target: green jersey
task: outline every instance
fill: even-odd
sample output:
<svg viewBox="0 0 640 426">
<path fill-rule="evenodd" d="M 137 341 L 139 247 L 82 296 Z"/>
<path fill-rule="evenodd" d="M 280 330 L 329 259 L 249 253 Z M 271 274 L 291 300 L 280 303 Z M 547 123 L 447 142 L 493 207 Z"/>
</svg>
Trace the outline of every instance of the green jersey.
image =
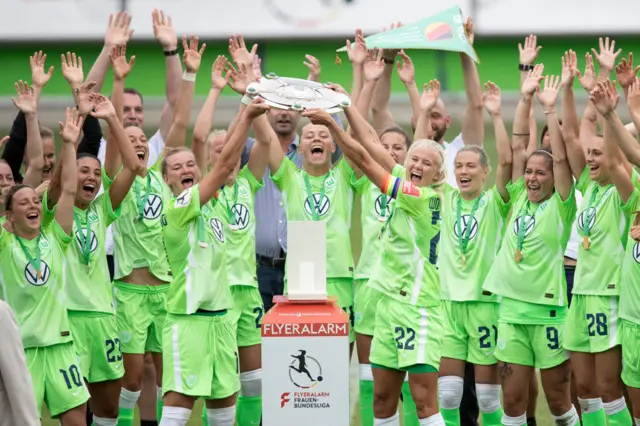
<svg viewBox="0 0 640 426">
<path fill-rule="evenodd" d="M 629 230 L 629 215 L 624 212 L 621 200 L 618 192 L 613 184 L 602 186 L 589 178 L 589 168 L 586 166 L 578 181 L 576 188 L 584 195 L 576 223 L 578 232 L 580 238 L 578 246 L 578 261 L 575 273 L 575 280 L 572 294 L 608 296 L 619 296 L 621 276 L 621 268 L 624 257 L 624 250 Z M 638 175 L 634 170 L 632 179 L 637 181 Z"/>
<path fill-rule="evenodd" d="M 255 194 L 264 184 L 257 181 L 246 165 L 239 172 L 234 185 L 224 187 L 218 194 L 218 201 L 215 208 L 216 216 L 222 220 L 225 230 L 227 254 L 227 277 L 230 285 L 249 285 L 257 288 L 255 244 L 255 228 L 256 224 L 254 210 L 254 200 Z"/>
<path fill-rule="evenodd" d="M 541 203 L 531 203 L 528 199 L 523 177 L 516 182 L 511 182 L 507 187 L 510 197 L 510 204 L 513 208 L 510 220 L 498 255 L 485 281 L 483 289 L 502 296 L 529 303 L 552 306 L 566 306 L 566 281 L 564 271 L 563 255 L 571 232 L 571 226 L 577 210 L 573 188 L 567 200 L 562 201 L 556 190 L 549 199 Z"/>
<path fill-rule="evenodd" d="M 106 230 L 109 225 L 119 217 L 120 209 L 113 210 L 110 197 L 108 192 L 103 192 L 90 203 L 88 208 L 84 210 L 74 206 L 74 219 L 73 232 L 76 244 L 72 243 L 66 257 L 66 277 L 67 309 L 71 310 L 95 312 L 114 314 L 113 297 L 111 282 L 106 256 L 105 248 Z M 52 220 L 55 210 L 49 210 L 46 203 L 43 203 L 44 216 Z"/>
<path fill-rule="evenodd" d="M 298 169 L 292 161 L 285 157 L 276 173 L 272 175 L 272 180 L 281 191 L 287 217 L 291 221 L 307 221 L 316 220 L 326 222 L 327 269 L 326 278 L 353 278 L 353 260 L 350 237 L 350 224 L 354 193 L 351 184 L 351 176 L 354 172 L 343 157 L 327 174 L 320 176 L 311 176 L 303 170 Z"/>
<path fill-rule="evenodd" d="M 163 231 L 171 270 L 175 272 L 166 300 L 167 313 L 188 315 L 194 313 L 198 310 L 219 311 L 232 308 L 232 301 L 227 276 L 227 259 L 224 227 L 222 222 L 214 216 L 215 199 L 201 207 L 200 202 L 199 185 L 195 185 L 181 193 L 178 197 L 170 200 L 165 212 L 166 224 Z"/>
<path fill-rule="evenodd" d="M 39 236 L 32 240 L 19 239 L 16 235 L 0 228 L 0 286 L 2 290 L 2 297 L 14 310 L 21 333 L 24 348 L 44 347 L 72 341 L 67 314 L 65 287 L 66 263 L 65 255 L 72 238 L 64 232 L 57 221 L 53 220 L 47 225 L 42 227 Z"/>
<path fill-rule="evenodd" d="M 386 194 L 382 193 L 379 188 L 375 185 L 365 176 L 357 179 L 354 173 L 352 176 L 352 184 L 355 189 L 356 193 L 361 199 L 362 251 L 356 268 L 355 279 L 369 279 L 372 275 L 375 266 L 378 262 L 381 249 L 381 240 L 379 237 L 379 233 L 385 222 L 389 218 L 394 200 Z"/>
<path fill-rule="evenodd" d="M 619 316 L 623 319 L 632 322 L 640 325 L 640 243 L 629 237 L 626 246 L 626 250 L 622 264 L 621 279 L 621 285 L 619 307 Z M 625 213 L 631 215 L 637 222 L 640 209 L 640 190 L 637 185 L 627 203 L 622 207 Z"/>
<path fill-rule="evenodd" d="M 121 215 L 113 224 L 112 230 L 115 243 L 114 256 L 114 278 L 118 279 L 128 276 L 134 269 L 143 268 L 148 268 L 151 274 L 162 281 L 170 282 L 172 278 L 162 239 L 162 214 L 165 206 L 173 196 L 164 182 L 160 173 L 154 169 L 150 168 L 146 177 L 136 176 L 133 184 L 121 204 Z M 103 183 L 106 192 L 112 184 L 113 181 L 103 171 Z"/>
<path fill-rule="evenodd" d="M 379 262 L 369 280 L 368 285 L 401 302 L 415 306 L 430 307 L 440 305 L 440 282 L 437 267 L 442 203 L 441 194 L 430 188 L 417 187 L 399 177 L 405 175 L 403 166 L 396 165 L 393 174 L 388 176 L 382 189 L 384 193 L 395 200 L 391 215 L 379 234 L 382 240 Z"/>
<path fill-rule="evenodd" d="M 503 201 L 495 186 L 474 200 L 466 200 L 462 198 L 458 189 L 451 190 L 445 198 L 443 211 L 441 253 L 439 268 L 441 281 L 442 299 L 461 302 L 470 301 L 496 302 L 496 296 L 488 291 L 483 291 L 482 287 L 499 251 L 505 219 L 509 210 L 509 205 Z"/>
</svg>

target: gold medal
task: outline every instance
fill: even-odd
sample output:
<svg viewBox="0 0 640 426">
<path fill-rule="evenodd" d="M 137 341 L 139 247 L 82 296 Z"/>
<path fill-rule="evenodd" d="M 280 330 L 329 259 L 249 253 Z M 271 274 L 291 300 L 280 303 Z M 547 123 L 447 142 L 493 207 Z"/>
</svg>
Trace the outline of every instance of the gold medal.
<svg viewBox="0 0 640 426">
<path fill-rule="evenodd" d="M 378 219 L 379 221 L 384 223 L 386 221 L 386 217 L 384 216 L 379 216 Z"/>
<path fill-rule="evenodd" d="M 38 270 L 37 273 L 37 277 L 38 281 L 42 280 L 42 274 L 40 270 Z"/>
<path fill-rule="evenodd" d="M 589 236 L 583 236 L 583 246 L 584 250 L 589 250 L 590 246 Z"/>
<path fill-rule="evenodd" d="M 208 244 L 207 243 L 202 241 L 198 241 L 198 245 L 203 248 L 207 248 L 208 246 Z"/>
<path fill-rule="evenodd" d="M 237 231 L 239 228 L 239 226 L 235 224 L 230 224 L 229 227 L 232 231 Z"/>
<path fill-rule="evenodd" d="M 522 261 L 523 257 L 522 252 L 521 253 L 520 249 L 517 249 L 515 255 L 515 260 L 518 264 L 519 263 Z"/>
<path fill-rule="evenodd" d="M 462 255 L 461 264 L 462 262 L 462 267 L 466 267 L 467 262 L 466 261 L 466 256 L 464 255 Z"/>
</svg>

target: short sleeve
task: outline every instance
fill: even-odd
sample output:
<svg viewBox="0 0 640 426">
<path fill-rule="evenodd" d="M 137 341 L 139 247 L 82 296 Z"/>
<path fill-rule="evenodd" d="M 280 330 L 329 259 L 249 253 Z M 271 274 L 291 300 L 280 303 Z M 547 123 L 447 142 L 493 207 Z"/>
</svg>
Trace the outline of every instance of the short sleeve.
<svg viewBox="0 0 640 426">
<path fill-rule="evenodd" d="M 562 219 L 566 223 L 571 223 L 574 221 L 577 210 L 576 198 L 575 197 L 576 185 L 573 185 L 570 193 L 566 200 L 562 200 L 560 195 L 556 190 L 552 196 L 557 198 L 558 205 L 558 209 Z"/>
<path fill-rule="evenodd" d="M 187 189 L 177 196 L 169 201 L 165 214 L 167 226 L 172 226 L 176 228 L 183 229 L 195 218 L 201 214 L 201 210 L 199 189 L 199 185 L 196 185 Z"/>
<path fill-rule="evenodd" d="M 591 181 L 589 173 L 589 168 L 585 167 L 580 176 L 576 184 L 576 188 L 580 193 L 585 194 L 589 185 Z"/>
<path fill-rule="evenodd" d="M 121 206 L 114 210 L 112 205 L 111 198 L 108 192 L 105 192 L 99 196 L 97 200 L 99 204 L 98 208 L 100 209 L 103 216 L 106 220 L 106 226 L 108 226 L 120 217 L 121 210 Z"/>
<path fill-rule="evenodd" d="M 351 177 L 350 185 L 355 189 L 356 193 L 360 196 L 368 192 L 372 184 L 366 175 L 363 174 L 360 178 L 354 172 Z"/>
<path fill-rule="evenodd" d="M 625 213 L 630 214 L 634 213 L 640 209 L 640 188 L 635 187 L 626 204 L 623 205 L 622 208 Z"/>
<path fill-rule="evenodd" d="M 491 196 L 492 196 L 500 214 L 502 218 L 506 218 L 509 212 L 510 206 L 511 208 L 511 203 L 505 203 L 496 186 L 494 185 L 491 189 Z"/>
<path fill-rule="evenodd" d="M 336 164 L 334 168 L 338 173 L 342 181 L 343 181 L 349 185 L 351 185 L 352 180 L 352 176 L 355 174 L 353 170 L 343 155 Z"/>
<path fill-rule="evenodd" d="M 247 180 L 249 184 L 252 194 L 254 194 L 260 189 L 264 186 L 264 181 L 262 178 L 259 182 L 249 170 L 246 164 L 240 171 L 239 175 Z"/>
<path fill-rule="evenodd" d="M 42 204 L 43 215 L 43 219 L 42 223 L 45 228 L 48 225 L 53 221 L 55 217 L 55 213 L 57 205 L 55 205 L 50 210 L 48 207 L 48 202 L 49 192 L 48 190 L 44 192 L 41 202 Z"/>
<path fill-rule="evenodd" d="M 632 168 L 632 170 L 631 177 L 634 188 L 636 188 L 640 189 L 640 176 L 635 168 Z"/>
<path fill-rule="evenodd" d="M 64 252 L 65 252 L 69 244 L 72 240 L 72 236 L 66 234 L 65 232 L 56 220 L 52 220 L 46 228 L 49 232 L 46 231 L 44 232 L 51 233 L 53 237 L 58 243 Z"/>
<path fill-rule="evenodd" d="M 102 171 L 102 184 L 106 192 L 112 185 L 117 175 L 112 178 L 110 178 L 106 172 L 106 170 L 103 166 Z"/>
<path fill-rule="evenodd" d="M 279 169 L 274 173 L 272 173 L 271 177 L 276 186 L 281 190 L 288 185 L 290 180 L 294 173 L 297 173 L 298 170 L 294 163 L 286 156 L 283 159 Z"/>
<path fill-rule="evenodd" d="M 382 189 L 385 194 L 396 200 L 396 208 L 400 208 L 404 210 L 412 217 L 420 217 L 424 215 L 430 210 L 440 210 L 441 202 L 440 194 L 431 188 L 422 187 L 418 187 L 409 182 L 388 174 Z M 437 206 L 433 205 L 430 201 L 435 198 L 438 198 Z"/>
<path fill-rule="evenodd" d="M 509 182 L 506 188 L 510 198 L 509 204 L 511 204 L 525 191 L 524 177 L 520 177 L 516 182 Z"/>
<path fill-rule="evenodd" d="M 403 179 L 406 177 L 406 168 L 400 164 L 396 164 L 393 169 L 391 175 Z"/>
</svg>

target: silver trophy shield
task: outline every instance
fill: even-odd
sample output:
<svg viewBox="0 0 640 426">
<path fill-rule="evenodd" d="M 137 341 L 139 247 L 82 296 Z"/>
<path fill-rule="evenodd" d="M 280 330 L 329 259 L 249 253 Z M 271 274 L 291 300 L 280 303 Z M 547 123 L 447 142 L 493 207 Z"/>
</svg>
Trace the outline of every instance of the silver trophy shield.
<svg viewBox="0 0 640 426">
<path fill-rule="evenodd" d="M 345 107 L 351 106 L 349 97 L 328 88 L 323 84 L 302 79 L 282 77 L 269 73 L 259 81 L 251 83 L 246 90 L 249 96 L 258 96 L 264 99 L 265 103 L 275 108 L 287 110 L 302 111 L 306 109 L 322 109 L 329 113 L 338 113 Z"/>
</svg>

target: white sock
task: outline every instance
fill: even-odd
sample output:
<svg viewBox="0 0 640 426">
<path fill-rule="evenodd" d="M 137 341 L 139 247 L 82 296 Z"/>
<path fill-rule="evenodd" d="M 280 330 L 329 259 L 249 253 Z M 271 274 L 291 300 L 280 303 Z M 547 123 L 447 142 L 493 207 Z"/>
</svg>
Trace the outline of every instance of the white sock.
<svg viewBox="0 0 640 426">
<path fill-rule="evenodd" d="M 373 381 L 372 368 L 370 364 L 359 364 L 359 380 L 364 381 Z"/>
<path fill-rule="evenodd" d="M 500 385 L 484 384 L 476 384 L 476 388 L 477 398 L 479 409 L 481 413 L 493 413 L 497 411 L 501 406 L 500 401 L 500 391 L 501 389 Z"/>
<path fill-rule="evenodd" d="M 192 410 L 190 409 L 179 407 L 163 406 L 162 414 L 162 418 L 159 426 L 185 426 L 191 415 Z"/>
<path fill-rule="evenodd" d="M 242 397 L 258 397 L 262 395 L 262 390 L 261 369 L 256 369 L 248 372 L 240 373 L 241 393 Z"/>
<path fill-rule="evenodd" d="M 96 426 L 117 426 L 118 419 L 116 418 L 101 418 L 94 415 L 93 416 L 93 425 Z"/>
<path fill-rule="evenodd" d="M 394 415 L 388 418 L 382 419 L 374 418 L 374 426 L 400 426 L 399 418 L 399 414 L 397 411 Z"/>
<path fill-rule="evenodd" d="M 141 391 L 131 391 L 124 388 L 121 388 L 119 403 L 119 407 L 127 409 L 134 409 L 137 402 L 140 396 Z"/>
<path fill-rule="evenodd" d="M 578 398 L 578 402 L 581 408 L 582 414 L 587 414 L 596 412 L 603 408 L 603 403 L 601 398 L 592 398 L 586 399 Z"/>
<path fill-rule="evenodd" d="M 505 414 L 503 414 L 502 419 L 502 425 L 507 426 L 520 426 L 525 425 L 527 421 L 526 418 L 526 413 L 523 413 L 523 414 L 517 417 L 510 417 Z"/>
<path fill-rule="evenodd" d="M 635 424 L 636 426 L 640 426 L 640 419 L 636 418 L 634 418 Z"/>
<path fill-rule="evenodd" d="M 441 414 L 442 413 L 437 413 L 427 418 L 421 419 L 419 419 L 419 422 L 420 426 L 445 426 L 445 423 Z"/>
<path fill-rule="evenodd" d="M 459 409 L 462 400 L 464 380 L 460 377 L 456 376 L 446 376 L 438 378 L 438 389 L 439 405 L 441 409 L 450 410 Z"/>
<path fill-rule="evenodd" d="M 207 408 L 207 418 L 210 426 L 233 426 L 234 424 L 236 412 L 236 406 L 221 408 L 215 409 L 211 409 Z"/>
<path fill-rule="evenodd" d="M 576 410 L 573 405 L 570 410 L 564 414 L 560 416 L 553 416 L 556 425 L 573 426 L 579 424 L 579 418 Z"/>
<path fill-rule="evenodd" d="M 626 402 L 624 396 L 616 400 L 609 402 L 607 402 L 603 404 L 606 415 L 609 416 L 616 414 L 622 411 L 626 408 Z"/>
</svg>

